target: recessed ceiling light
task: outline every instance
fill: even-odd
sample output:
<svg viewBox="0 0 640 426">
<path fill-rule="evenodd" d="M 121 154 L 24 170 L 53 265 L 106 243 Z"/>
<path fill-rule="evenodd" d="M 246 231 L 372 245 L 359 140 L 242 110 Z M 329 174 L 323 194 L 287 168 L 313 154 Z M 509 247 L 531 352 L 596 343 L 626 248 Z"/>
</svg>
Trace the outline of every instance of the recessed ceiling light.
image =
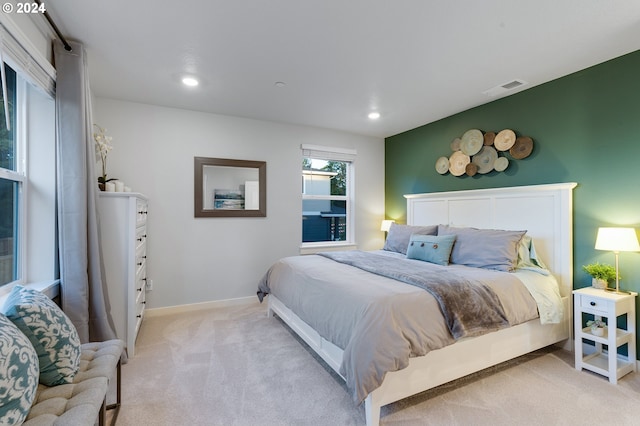
<svg viewBox="0 0 640 426">
<path fill-rule="evenodd" d="M 182 79 L 182 83 L 187 86 L 192 87 L 198 86 L 199 82 L 196 78 L 192 77 L 183 77 Z"/>
<path fill-rule="evenodd" d="M 373 111 L 375 112 L 371 112 L 368 114 L 368 118 L 372 120 L 376 120 L 380 118 L 380 114 L 381 113 Z"/>
</svg>

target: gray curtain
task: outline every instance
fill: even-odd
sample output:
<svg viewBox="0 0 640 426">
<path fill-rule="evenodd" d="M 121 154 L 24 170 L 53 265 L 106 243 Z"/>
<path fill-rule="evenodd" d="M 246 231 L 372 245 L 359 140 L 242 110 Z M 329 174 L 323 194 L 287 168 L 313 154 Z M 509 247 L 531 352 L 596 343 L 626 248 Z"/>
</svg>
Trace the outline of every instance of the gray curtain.
<svg viewBox="0 0 640 426">
<path fill-rule="evenodd" d="M 93 127 L 90 90 L 86 62 L 86 53 L 82 44 L 71 42 L 72 52 L 66 51 L 61 43 L 55 42 L 54 49 L 56 72 L 57 160 L 57 189 L 59 246 L 62 308 L 76 327 L 82 342 L 110 340 L 116 337 L 111 317 L 99 239 L 97 200 L 97 177 L 95 171 L 96 160 L 92 133 Z"/>
</svg>

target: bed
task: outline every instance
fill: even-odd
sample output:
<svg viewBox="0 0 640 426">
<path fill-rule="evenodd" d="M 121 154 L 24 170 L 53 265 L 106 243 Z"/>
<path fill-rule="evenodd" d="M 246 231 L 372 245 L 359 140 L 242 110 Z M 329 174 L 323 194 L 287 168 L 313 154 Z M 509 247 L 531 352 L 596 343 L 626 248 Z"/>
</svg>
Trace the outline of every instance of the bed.
<svg viewBox="0 0 640 426">
<path fill-rule="evenodd" d="M 407 195 L 407 229 L 437 227 L 436 237 L 411 235 L 410 260 L 405 253 L 386 250 L 378 252 L 330 253 L 282 259 L 272 266 L 259 285 L 258 295 L 261 299 L 268 294 L 268 315 L 275 313 L 293 330 L 333 369 L 345 379 L 356 403 L 364 401 L 367 426 L 378 425 L 382 406 L 538 349 L 554 344 L 570 349 L 572 270 L 572 193 L 575 183 L 555 184 Z M 436 261 L 422 262 L 419 241 L 437 241 L 438 252 L 452 239 L 451 260 L 464 258 L 460 248 L 476 233 L 492 232 L 501 229 L 500 242 L 507 238 L 512 240 L 526 231 L 528 249 L 535 242 L 535 257 L 549 273 L 531 268 L 477 268 L 473 265 L 440 264 Z M 439 294 L 432 282 L 423 282 L 423 266 L 436 276 L 441 273 L 461 283 L 465 291 L 471 280 L 478 280 L 482 292 L 490 301 L 498 296 L 504 310 L 494 316 L 480 310 L 477 317 L 497 317 L 485 332 L 479 332 L 467 323 L 456 322 L 462 314 L 450 311 L 442 303 L 449 295 Z M 539 281 L 545 287 L 550 280 L 556 283 L 560 314 L 543 310 L 544 298 L 523 295 L 521 287 L 529 289 Z M 521 300 L 525 303 L 522 311 L 511 306 Z M 438 319 L 428 323 L 426 317 L 438 315 Z M 366 281 L 366 291 L 357 287 Z M 518 249 L 525 239 L 519 238 Z"/>
</svg>

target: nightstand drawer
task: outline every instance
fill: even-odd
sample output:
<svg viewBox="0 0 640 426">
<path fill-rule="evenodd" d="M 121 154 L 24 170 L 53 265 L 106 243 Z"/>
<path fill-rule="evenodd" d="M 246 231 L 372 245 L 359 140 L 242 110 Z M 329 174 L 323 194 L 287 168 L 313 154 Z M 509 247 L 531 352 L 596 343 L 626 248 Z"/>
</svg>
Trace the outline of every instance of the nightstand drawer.
<svg viewBox="0 0 640 426">
<path fill-rule="evenodd" d="M 582 295 L 580 297 L 580 305 L 583 310 L 588 312 L 595 313 L 599 313 L 605 315 L 608 311 L 609 306 L 609 302 L 601 298 Z"/>
</svg>

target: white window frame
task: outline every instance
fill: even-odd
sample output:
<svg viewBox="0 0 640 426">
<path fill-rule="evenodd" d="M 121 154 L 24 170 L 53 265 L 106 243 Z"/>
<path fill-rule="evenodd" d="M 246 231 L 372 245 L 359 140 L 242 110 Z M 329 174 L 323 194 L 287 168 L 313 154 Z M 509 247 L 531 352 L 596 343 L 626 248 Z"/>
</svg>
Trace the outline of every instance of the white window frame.
<svg viewBox="0 0 640 426">
<path fill-rule="evenodd" d="M 17 220 L 17 226 L 15 238 L 17 246 L 14 256 L 16 256 L 16 271 L 17 279 L 0 285 L 10 287 L 16 284 L 24 284 L 26 273 L 26 262 L 25 262 L 26 250 L 25 243 L 27 235 L 27 194 L 26 153 L 26 145 L 24 135 L 24 115 L 25 111 L 24 102 L 24 82 L 16 70 L 16 103 L 18 107 L 14 109 L 15 116 L 15 127 L 14 131 L 15 139 L 15 147 L 14 158 L 16 171 L 3 168 L 0 168 L 0 178 L 18 183 L 18 193 L 16 209 L 19 215 L 13 220 Z M 3 121 L 0 126 L 6 125 Z M 0 67 L 5 65 L 0 63 Z"/>
<path fill-rule="evenodd" d="M 0 47 L 4 61 L 16 71 L 16 119 L 15 138 L 16 144 L 15 171 L 0 170 L 1 177 L 18 183 L 17 229 L 15 236 L 18 240 L 16 254 L 18 280 L 0 286 L 0 306 L 13 285 L 22 284 L 43 291 L 51 298 L 58 294 L 57 277 L 55 223 L 55 83 L 56 73 L 55 69 L 8 14 L 0 14 Z M 33 192 L 28 189 L 35 184 Z"/>
<path fill-rule="evenodd" d="M 302 242 L 300 247 L 303 254 L 315 252 L 324 249 L 333 249 L 331 248 L 343 249 L 355 247 L 355 226 L 354 213 L 355 185 L 354 181 L 355 171 L 355 165 L 357 153 L 355 149 L 321 146 L 315 145 L 301 144 L 302 158 L 310 158 L 331 161 L 338 161 L 348 163 L 346 176 L 347 182 L 346 191 L 346 195 L 306 195 L 303 189 L 301 204 L 307 200 L 333 200 L 346 201 L 346 240 L 340 241 Z"/>
</svg>

